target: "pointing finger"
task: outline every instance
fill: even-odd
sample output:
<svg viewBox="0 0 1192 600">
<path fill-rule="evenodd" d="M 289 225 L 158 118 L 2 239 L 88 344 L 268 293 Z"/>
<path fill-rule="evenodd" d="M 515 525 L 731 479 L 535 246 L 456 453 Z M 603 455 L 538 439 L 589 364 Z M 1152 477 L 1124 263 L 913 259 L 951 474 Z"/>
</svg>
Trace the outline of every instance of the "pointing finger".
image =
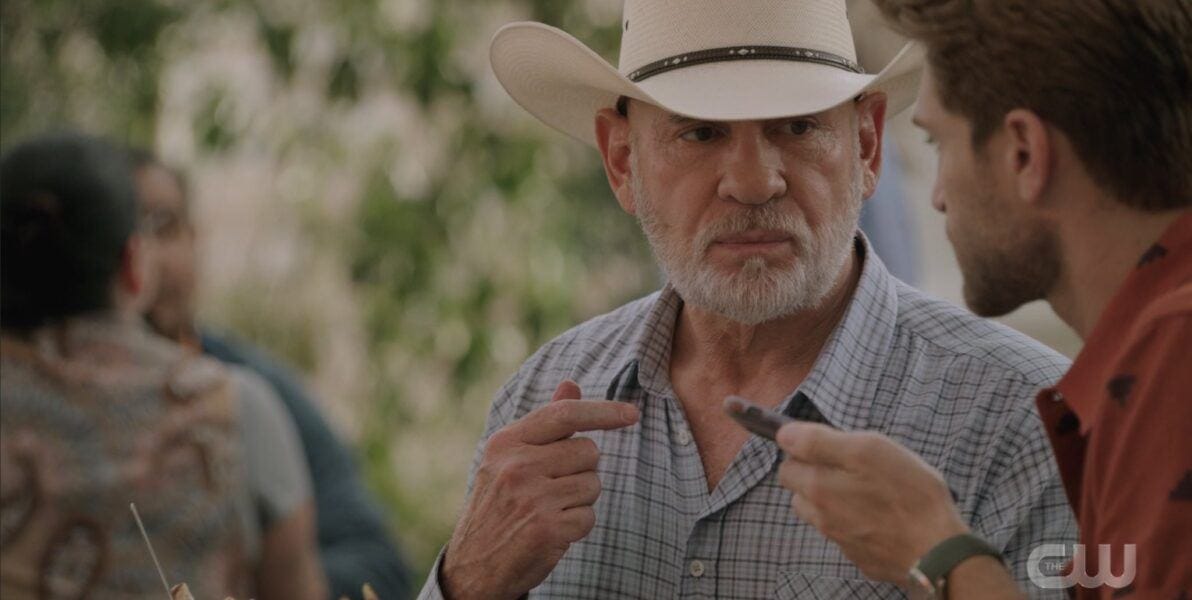
<svg viewBox="0 0 1192 600">
<path fill-rule="evenodd" d="M 567 438 L 578 432 L 619 429 L 636 423 L 639 417 L 639 410 L 632 405 L 617 401 L 560 399 L 535 410 L 514 425 L 513 432 L 523 443 L 536 444 L 546 444 Z"/>
</svg>

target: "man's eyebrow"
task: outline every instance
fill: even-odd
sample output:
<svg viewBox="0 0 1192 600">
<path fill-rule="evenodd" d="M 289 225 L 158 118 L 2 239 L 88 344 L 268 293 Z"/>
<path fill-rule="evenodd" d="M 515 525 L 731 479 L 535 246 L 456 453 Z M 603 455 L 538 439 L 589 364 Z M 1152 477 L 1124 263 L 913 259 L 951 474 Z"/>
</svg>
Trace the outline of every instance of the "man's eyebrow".
<svg viewBox="0 0 1192 600">
<path fill-rule="evenodd" d="M 669 115 L 669 121 L 673 124 L 685 124 L 694 122 L 697 120 L 677 114 L 673 113 Z"/>
</svg>

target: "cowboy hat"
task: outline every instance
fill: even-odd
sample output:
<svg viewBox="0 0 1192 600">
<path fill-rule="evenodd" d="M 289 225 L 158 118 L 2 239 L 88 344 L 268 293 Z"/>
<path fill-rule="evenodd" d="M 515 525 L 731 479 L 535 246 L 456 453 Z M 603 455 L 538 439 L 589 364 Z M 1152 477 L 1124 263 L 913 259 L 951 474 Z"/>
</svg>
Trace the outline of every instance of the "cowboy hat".
<svg viewBox="0 0 1192 600">
<path fill-rule="evenodd" d="M 871 90 L 888 94 L 888 115 L 895 115 L 913 102 L 923 61 L 923 50 L 886 27 L 871 0 L 758 0 L 625 0 L 621 23 L 622 35 L 619 70 L 563 30 L 536 22 L 515 22 L 502 27 L 491 40 L 490 57 L 495 75 L 514 100 L 542 122 L 594 146 L 594 116 L 600 108 L 613 107 L 620 96 L 637 99 L 690 118 L 720 121 L 766 119 L 818 113 Z"/>
</svg>

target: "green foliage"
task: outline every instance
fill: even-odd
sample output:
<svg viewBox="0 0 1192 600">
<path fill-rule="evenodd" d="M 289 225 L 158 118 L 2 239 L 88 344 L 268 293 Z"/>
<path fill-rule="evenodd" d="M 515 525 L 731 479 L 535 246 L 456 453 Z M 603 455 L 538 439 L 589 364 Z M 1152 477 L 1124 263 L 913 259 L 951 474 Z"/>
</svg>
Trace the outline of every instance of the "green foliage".
<svg viewBox="0 0 1192 600">
<path fill-rule="evenodd" d="M 614 0 L 559 2 L 554 0 L 341 2 L 270 0 L 199 3 L 176 0 L 4 0 L 0 7 L 0 134 L 5 144 L 38 131 L 71 125 L 150 145 L 192 172 L 206 278 L 204 315 L 253 339 L 307 371 L 335 422 L 358 444 L 364 474 L 387 508 L 395 530 L 420 567 L 427 567 L 450 532 L 464 493 L 467 469 L 492 393 L 537 346 L 580 320 L 609 309 L 657 285 L 652 263 L 635 224 L 612 200 L 595 152 L 531 120 L 494 88 L 487 66 L 487 39 L 512 14 L 563 26 L 611 57 L 619 34 Z M 611 14 L 606 22 L 592 23 L 592 14 Z"/>
</svg>

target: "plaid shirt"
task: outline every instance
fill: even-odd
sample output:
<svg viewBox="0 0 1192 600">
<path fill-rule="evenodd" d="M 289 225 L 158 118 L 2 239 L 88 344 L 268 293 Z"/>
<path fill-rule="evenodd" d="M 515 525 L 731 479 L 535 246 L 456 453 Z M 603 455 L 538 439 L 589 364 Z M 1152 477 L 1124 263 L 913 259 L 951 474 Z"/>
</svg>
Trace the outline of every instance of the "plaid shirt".
<svg viewBox="0 0 1192 600">
<path fill-rule="evenodd" d="M 699 455 L 668 377 L 672 332 L 683 301 L 671 287 L 580 325 L 539 349 L 495 396 L 484 437 L 548 402 L 560 379 L 573 378 L 590 397 L 598 390 L 608 399 L 634 403 L 642 410 L 639 424 L 621 430 L 589 433 L 601 449 L 599 472 L 604 491 L 595 506 L 598 522 L 587 537 L 573 545 L 549 577 L 529 595 L 533 597 L 578 599 L 583 598 L 902 598 L 898 586 L 867 581 L 838 547 L 792 513 L 789 493 L 776 481 L 781 452 L 770 441 L 751 436 L 714 490 L 709 493 Z M 785 414 L 850 430 L 877 430 L 897 440 L 940 470 L 956 497 L 962 515 L 977 533 L 1002 550 L 1018 581 L 1034 597 L 1065 597 L 1060 590 L 1046 592 L 1029 584 L 1027 564 L 1031 550 L 1044 543 L 1075 543 L 1076 527 L 1032 399 L 1038 390 L 1057 381 L 1068 365 L 1065 359 L 1025 336 L 927 296 L 894 279 L 859 237 L 858 250 L 864 265 L 852 302 L 808 377 L 779 407 Z M 437 562 L 420 597 L 439 598 Z"/>
</svg>

